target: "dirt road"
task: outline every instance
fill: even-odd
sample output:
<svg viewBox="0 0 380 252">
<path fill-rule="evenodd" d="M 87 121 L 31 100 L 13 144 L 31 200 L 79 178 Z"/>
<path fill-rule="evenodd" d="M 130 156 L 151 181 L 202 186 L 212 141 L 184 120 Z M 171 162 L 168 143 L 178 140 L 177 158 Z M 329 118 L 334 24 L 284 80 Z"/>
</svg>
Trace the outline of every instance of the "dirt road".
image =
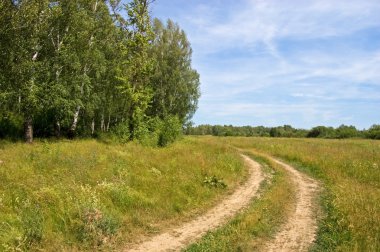
<svg viewBox="0 0 380 252">
<path fill-rule="evenodd" d="M 256 196 L 260 185 L 264 179 L 264 175 L 259 164 L 248 157 L 244 155 L 241 155 L 249 169 L 249 176 L 246 182 L 237 188 L 234 193 L 230 195 L 223 200 L 216 206 L 204 214 L 189 222 L 185 223 L 180 226 L 166 232 L 153 237 L 151 239 L 130 248 L 126 248 L 125 251 L 145 251 L 153 251 L 157 252 L 162 251 L 178 251 L 186 247 L 200 238 L 208 231 L 216 228 L 224 224 L 234 216 L 241 210 L 249 205 L 250 201 Z"/>
<path fill-rule="evenodd" d="M 249 177 L 245 183 L 237 188 L 234 193 L 226 198 L 205 214 L 193 220 L 166 232 L 153 237 L 144 242 L 125 249 L 125 251 L 131 251 L 135 252 L 140 251 L 179 251 L 198 240 L 208 231 L 216 228 L 224 224 L 250 203 L 250 202 L 257 194 L 260 184 L 264 179 L 264 175 L 259 164 L 243 154 L 242 156 L 249 169 Z M 282 166 L 290 175 L 296 190 L 296 200 L 295 211 L 291 213 L 286 222 L 280 229 L 273 239 L 263 246 L 263 251 L 307 251 L 312 244 L 315 238 L 317 229 L 317 209 L 316 205 L 319 188 L 317 181 L 298 171 L 293 167 L 269 156 L 265 156 Z"/>
<path fill-rule="evenodd" d="M 284 252 L 291 251 L 307 251 L 315 239 L 317 228 L 317 207 L 314 205 L 317 201 L 319 186 L 317 182 L 294 168 L 274 158 L 268 157 L 280 165 L 291 174 L 291 177 L 296 187 L 296 203 L 295 210 L 289 217 L 287 221 L 280 229 L 275 238 L 268 243 L 262 251 L 280 251 Z"/>
</svg>

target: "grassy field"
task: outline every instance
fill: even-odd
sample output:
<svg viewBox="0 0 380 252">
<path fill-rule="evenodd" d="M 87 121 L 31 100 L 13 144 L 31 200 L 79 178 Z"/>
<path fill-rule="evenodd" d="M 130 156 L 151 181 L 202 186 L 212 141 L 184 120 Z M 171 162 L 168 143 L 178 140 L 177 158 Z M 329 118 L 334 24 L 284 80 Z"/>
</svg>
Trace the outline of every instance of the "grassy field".
<svg viewBox="0 0 380 252">
<path fill-rule="evenodd" d="M 221 138 L 221 141 L 246 150 L 253 149 L 282 158 L 312 176 L 322 181 L 325 189 L 321 203 L 324 208 L 326 217 L 321 221 L 316 245 L 312 250 L 319 251 L 380 251 L 380 142 L 368 140 L 337 140 L 315 139 L 257 138 Z"/>
<path fill-rule="evenodd" d="M 35 250 L 106 250 L 117 249 L 141 237 L 155 234 L 174 224 L 188 220 L 212 207 L 224 196 L 232 191 L 246 176 L 242 161 L 234 147 L 240 148 L 262 164 L 268 177 L 261 189 L 261 197 L 253 201 L 249 207 L 225 226 L 209 233 L 197 243 L 189 247 L 186 251 L 248 251 L 260 249 L 275 233 L 291 211 L 294 200 L 294 191 L 288 174 L 279 166 L 254 153 L 259 152 L 279 157 L 322 182 L 324 189 L 320 203 L 323 208 L 316 245 L 310 250 L 317 251 L 380 251 L 380 142 L 367 140 L 333 140 L 317 139 L 188 137 L 166 148 L 151 148 L 132 143 L 127 144 L 105 143 L 94 140 L 84 140 L 51 142 L 39 141 L 32 145 L 18 143 L 0 142 L 0 251 Z M 222 179 L 229 186 L 225 189 L 209 186 L 203 182 L 212 175 Z"/>
<path fill-rule="evenodd" d="M 216 139 L 187 138 L 167 148 L 148 148 L 132 143 L 124 145 L 104 143 L 93 140 L 85 140 L 50 142 L 39 141 L 32 145 L 17 143 L 0 142 L 0 251 L 33 250 L 44 250 L 49 251 L 111 249 L 135 240 L 139 237 L 159 232 L 167 226 L 188 219 L 212 206 L 223 196 L 233 190 L 236 185 L 244 179 L 245 173 L 241 159 L 236 151 Z M 205 177 L 220 177 L 229 186 L 225 189 L 209 187 L 204 183 Z"/>
</svg>

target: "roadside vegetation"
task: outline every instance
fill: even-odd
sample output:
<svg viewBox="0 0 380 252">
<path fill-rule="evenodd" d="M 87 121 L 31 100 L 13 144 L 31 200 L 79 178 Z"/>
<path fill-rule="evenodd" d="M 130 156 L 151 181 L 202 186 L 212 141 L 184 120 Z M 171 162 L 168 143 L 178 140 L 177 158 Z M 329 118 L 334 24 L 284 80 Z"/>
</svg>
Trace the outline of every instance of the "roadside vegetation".
<svg viewBox="0 0 380 252">
<path fill-rule="evenodd" d="M 32 145 L 0 141 L 0 251 L 44 250 L 48 251 L 117 249 L 144 236 L 148 236 L 161 231 L 167 226 L 190 219 L 212 207 L 222 197 L 232 191 L 245 177 L 246 173 L 241 159 L 236 150 L 228 147 L 217 139 L 186 138 L 166 148 L 145 147 L 134 142 L 124 144 L 91 140 L 60 141 L 54 142 L 39 140 Z M 207 183 L 209 178 L 215 178 L 222 186 L 214 186 Z"/>
<path fill-rule="evenodd" d="M 316 243 L 312 250 L 319 251 L 380 251 L 380 142 L 372 140 L 342 140 L 308 139 L 260 138 L 223 138 L 221 141 L 246 150 L 252 149 L 281 158 L 292 164 L 296 167 L 323 182 L 324 191 L 321 203 L 326 215 L 321 221 Z"/>
</svg>

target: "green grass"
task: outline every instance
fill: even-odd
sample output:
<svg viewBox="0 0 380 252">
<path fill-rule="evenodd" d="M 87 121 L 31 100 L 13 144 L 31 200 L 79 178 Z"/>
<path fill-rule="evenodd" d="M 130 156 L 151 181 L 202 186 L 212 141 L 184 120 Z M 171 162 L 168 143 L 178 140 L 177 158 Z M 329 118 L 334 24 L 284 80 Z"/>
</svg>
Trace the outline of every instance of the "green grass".
<svg viewBox="0 0 380 252">
<path fill-rule="evenodd" d="M 311 250 L 318 251 L 380 251 L 380 142 L 371 140 L 336 140 L 314 139 L 258 138 L 227 138 L 220 140 L 243 149 L 253 149 L 282 158 L 293 164 L 301 170 L 321 180 L 325 189 L 321 203 L 327 216 L 321 220 L 316 244 Z"/>
<path fill-rule="evenodd" d="M 286 219 L 286 215 L 293 210 L 294 195 L 295 193 L 288 174 L 280 167 L 276 164 L 262 157 L 255 156 L 249 155 L 261 163 L 264 171 L 268 177 L 260 189 L 260 198 L 253 200 L 249 207 L 226 225 L 216 230 L 210 232 L 198 242 L 190 246 L 185 251 L 190 252 L 203 251 L 256 251 L 261 249 L 264 244 L 275 232 Z"/>
<path fill-rule="evenodd" d="M 153 235 L 168 227 L 190 219 L 212 207 L 224 196 L 234 190 L 235 186 L 245 179 L 246 173 L 237 151 L 228 146 L 238 147 L 248 152 L 254 150 L 282 158 L 304 172 L 320 180 L 324 188 L 321 203 L 325 215 L 320 222 L 316 245 L 310 250 L 317 251 L 380 251 L 380 142 L 368 140 L 342 140 L 306 139 L 189 137 L 166 148 L 151 148 L 132 143 L 126 144 L 104 143 L 93 140 L 47 142 L 39 141 L 32 145 L 18 143 L 0 142 L 0 224 L 0 251 L 31 250 L 59 251 L 66 250 L 116 250 L 142 236 Z M 254 157 L 264 164 L 266 173 L 273 176 L 261 187 L 261 197 L 253 201 L 249 207 L 225 226 L 207 234 L 200 242 L 189 247 L 187 251 L 250 251 L 259 249 L 276 231 L 292 208 L 294 197 L 288 174 L 275 164 L 269 162 L 262 158 Z M 211 186 L 206 183 L 211 178 L 228 186 Z"/>
<path fill-rule="evenodd" d="M 53 142 L 38 141 L 32 145 L 17 143 L 0 142 L 0 218 L 0 251 L 29 250 L 61 251 L 66 250 L 90 250 L 99 249 L 108 250 L 120 248 L 123 244 L 135 241 L 137 237 L 154 234 L 168 226 L 188 219 L 205 211 L 216 203 L 219 199 L 233 190 L 246 176 L 242 161 L 237 152 L 216 139 L 206 138 L 186 138 L 166 148 L 149 148 L 134 143 L 124 144 L 108 144 L 92 140 L 63 141 Z M 209 176 L 220 178 L 228 185 L 226 189 L 205 186 L 203 182 Z"/>
</svg>

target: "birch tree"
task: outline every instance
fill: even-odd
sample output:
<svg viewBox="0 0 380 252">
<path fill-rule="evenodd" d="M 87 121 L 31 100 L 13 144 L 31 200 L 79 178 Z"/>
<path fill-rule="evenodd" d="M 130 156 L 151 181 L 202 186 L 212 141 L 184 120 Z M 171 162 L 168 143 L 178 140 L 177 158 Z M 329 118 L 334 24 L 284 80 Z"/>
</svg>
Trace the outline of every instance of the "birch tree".
<svg viewBox="0 0 380 252">
<path fill-rule="evenodd" d="M 155 18 L 153 27 L 155 34 L 155 38 L 151 53 L 156 62 L 154 72 L 151 81 L 154 95 L 150 112 L 164 119 L 168 115 L 175 115 L 184 123 L 190 119 L 197 108 L 197 102 L 200 95 L 199 86 L 200 86 L 199 75 L 191 66 L 192 49 L 185 33 L 178 25 L 169 19 L 166 26 L 159 20 Z"/>
<path fill-rule="evenodd" d="M 3 2 L 1 7 L 6 14 L 5 18 L 12 17 L 8 21 L 6 28 L 5 36 L 7 40 L 2 39 L 2 43 L 1 47 L 4 55 L 3 62 L 5 66 L 6 76 L 7 80 L 1 84 L 8 82 L 8 87 L 7 99 L 10 103 L 17 104 L 19 112 L 24 119 L 25 139 L 30 144 L 33 140 L 33 117 L 41 108 L 40 96 L 42 91 L 42 82 L 45 81 L 41 77 L 42 61 L 43 55 L 41 55 L 41 51 L 44 47 L 43 39 L 46 35 L 47 21 L 46 23 L 48 13 L 47 9 L 49 2 L 41 0 L 41 1 L 24 0 L 22 1 L 13 1 Z"/>
</svg>

